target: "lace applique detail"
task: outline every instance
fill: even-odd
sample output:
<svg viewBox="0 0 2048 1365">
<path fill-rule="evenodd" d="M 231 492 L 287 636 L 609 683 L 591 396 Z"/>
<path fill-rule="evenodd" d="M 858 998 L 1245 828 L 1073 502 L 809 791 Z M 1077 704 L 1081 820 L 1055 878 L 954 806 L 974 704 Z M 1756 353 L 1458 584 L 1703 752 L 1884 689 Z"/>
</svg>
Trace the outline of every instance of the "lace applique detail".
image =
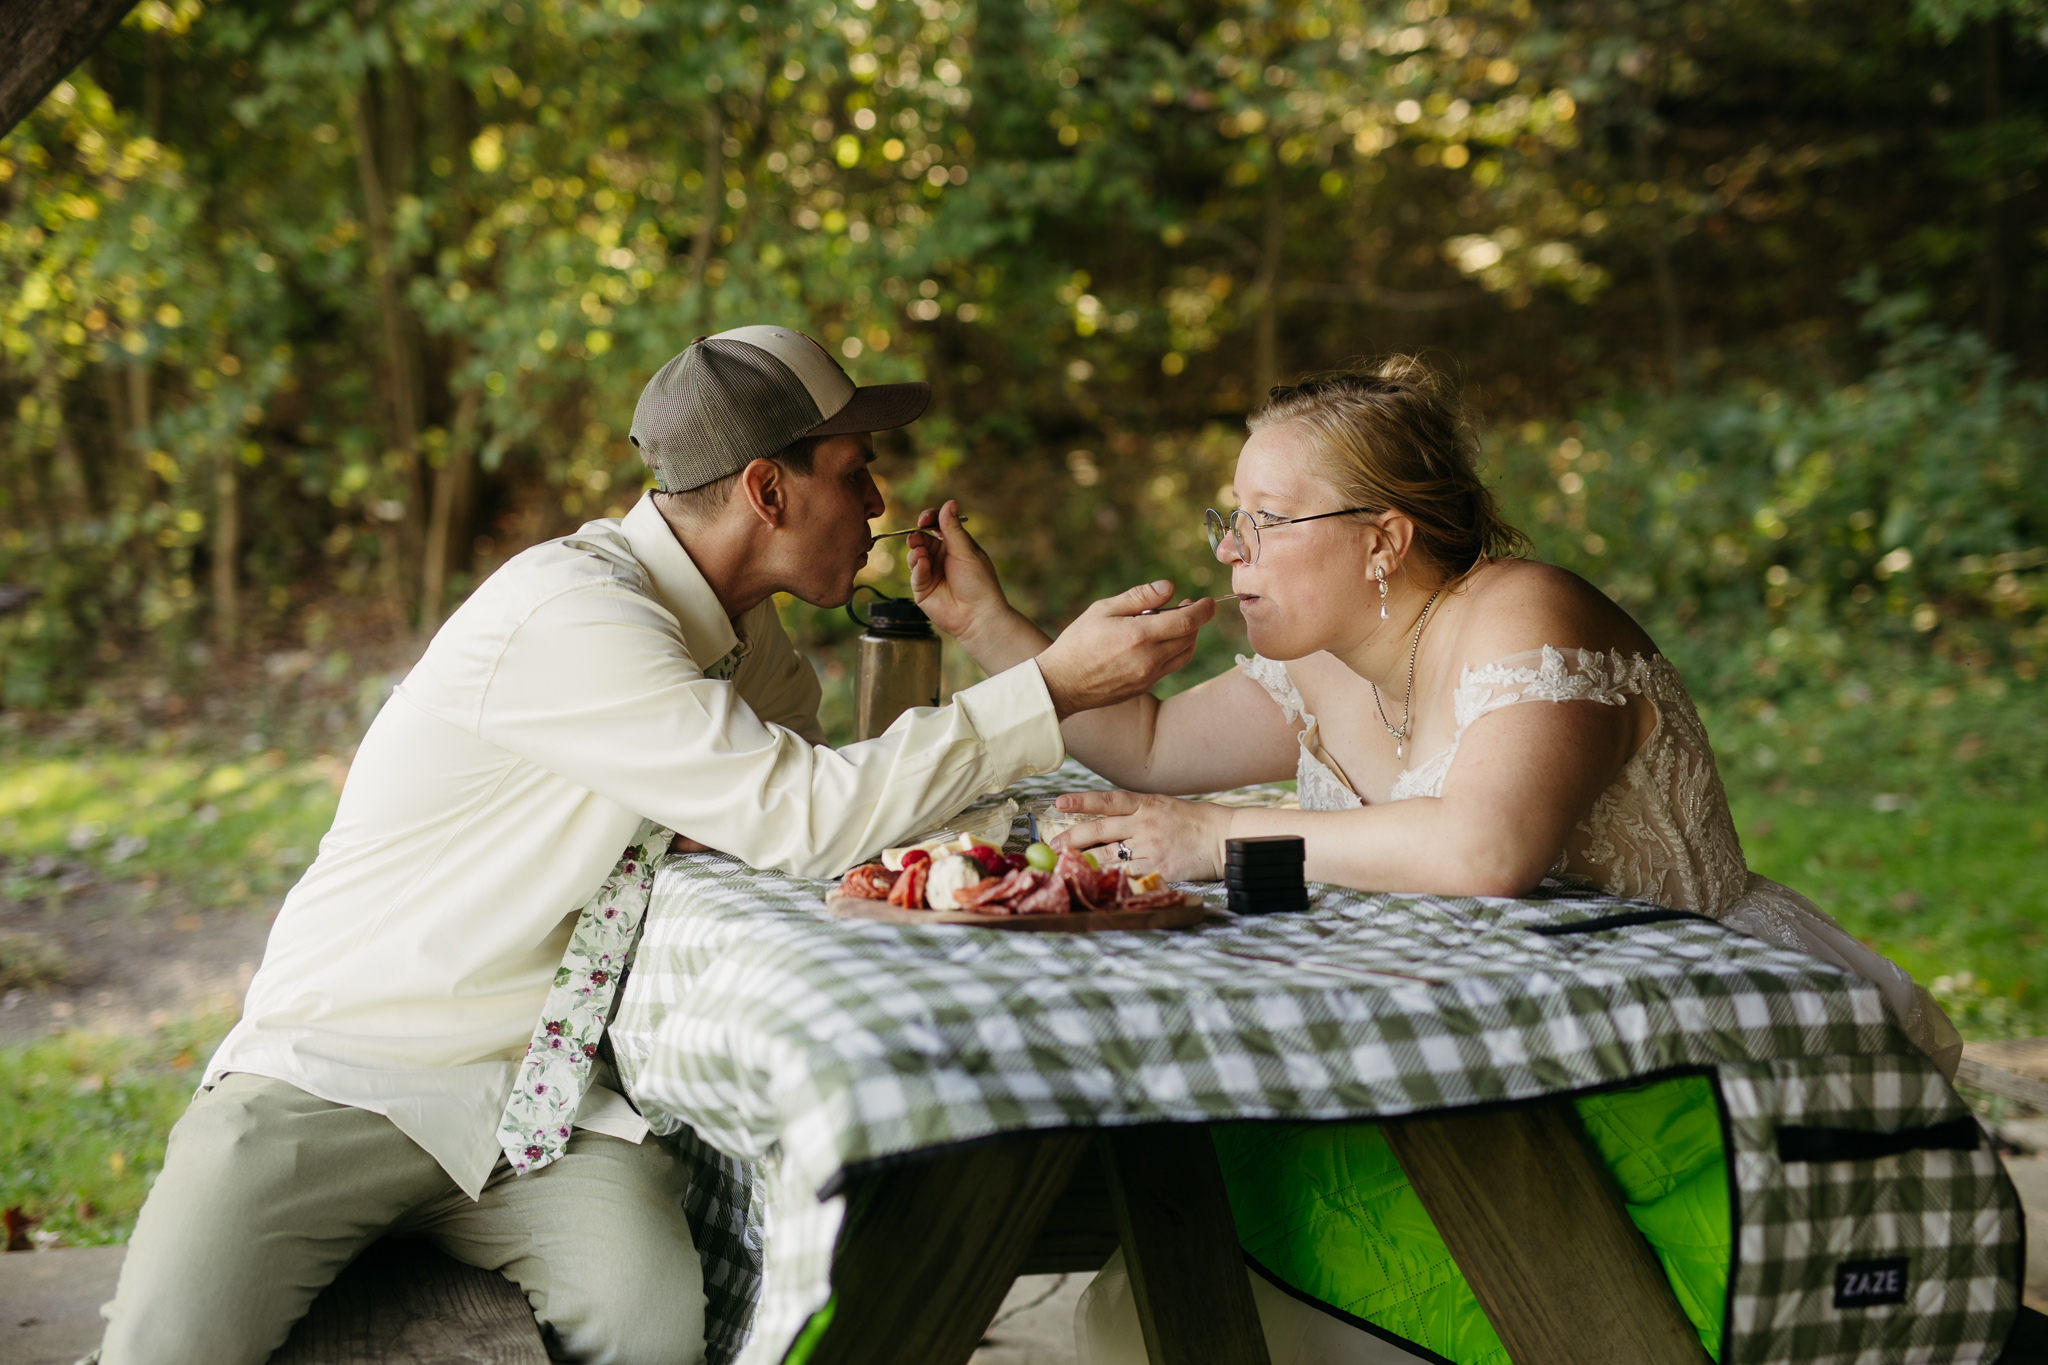
<svg viewBox="0 0 2048 1365">
<path fill-rule="evenodd" d="M 1817 957 L 1876 984 L 1903 1030 L 1952 1078 L 1962 1042 L 1939 1006 L 1898 967 L 1856 941 L 1805 896 L 1748 872 L 1705 730 L 1674 666 L 1665 658 L 1545 647 L 1464 671 L 1453 699 L 1456 729 L 1450 746 L 1424 763 L 1398 775 L 1390 799 L 1440 795 L 1465 731 L 1475 720 L 1521 701 L 1590 701 L 1618 707 L 1644 696 L 1655 711 L 1655 724 L 1621 772 L 1577 827 L 1551 874 L 1567 883 L 1709 915 L 1744 933 Z M 1351 809 L 1363 804 L 1311 751 L 1316 724 L 1283 666 L 1267 659 L 1239 659 L 1239 665 L 1271 694 L 1289 718 L 1306 722 L 1297 773 L 1300 805 L 1303 810 Z"/>
<path fill-rule="evenodd" d="M 1717 916 L 1743 897 L 1747 871 L 1707 737 L 1674 666 L 1665 658 L 1543 647 L 1464 671 L 1454 697 L 1455 735 L 1449 748 L 1396 779 L 1391 799 L 1439 795 L 1466 729 L 1481 717 L 1523 701 L 1592 701 L 1622 707 L 1634 696 L 1644 696 L 1656 711 L 1656 724 L 1619 775 L 1575 829 L 1574 847 L 1560 867 L 1595 880 L 1605 891 Z"/>
<path fill-rule="evenodd" d="M 1269 694 L 1282 711 L 1283 718 L 1291 724 L 1299 718 L 1305 725 L 1300 736 L 1297 760 L 1297 802 L 1302 810 L 1342 810 L 1359 808 L 1364 803 L 1351 787 L 1316 756 L 1315 751 L 1321 744 L 1317 719 L 1305 711 L 1303 701 L 1283 663 L 1258 656 L 1237 656 L 1237 666 Z"/>
<path fill-rule="evenodd" d="M 1282 663 L 1256 655 L 1250 658 L 1238 654 L 1236 661 L 1237 668 L 1262 687 L 1282 710 L 1284 720 L 1290 724 L 1304 714 L 1304 705 L 1299 692 Z"/>
</svg>

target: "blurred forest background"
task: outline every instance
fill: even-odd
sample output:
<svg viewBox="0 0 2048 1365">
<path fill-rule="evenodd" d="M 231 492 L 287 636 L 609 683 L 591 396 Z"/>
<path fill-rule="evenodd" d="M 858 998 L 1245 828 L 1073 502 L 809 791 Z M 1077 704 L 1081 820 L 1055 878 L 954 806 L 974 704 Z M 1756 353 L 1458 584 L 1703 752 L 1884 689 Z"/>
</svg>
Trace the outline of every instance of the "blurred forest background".
<svg viewBox="0 0 2048 1365">
<path fill-rule="evenodd" d="M 2048 1031 L 2047 795 L 2048 413 L 2048 8 L 2039 0 L 764 0 L 663 5 L 649 0 L 148 0 L 0 146 L 0 582 L 40 593 L 0 623 L 0 987 L 24 1037 L 88 1021 L 92 952 L 59 924 L 204 928 L 257 918 L 312 857 L 355 737 L 440 619 L 506 556 L 632 503 L 645 481 L 625 434 L 645 378 L 698 333 L 775 320 L 819 335 L 860 382 L 929 378 L 931 415 L 881 442 L 892 526 L 941 496 L 959 496 L 1021 606 L 1055 626 L 1093 598 L 1164 573 L 1192 592 L 1219 587 L 1198 522 L 1226 493 L 1244 416 L 1270 384 L 1380 350 L 1426 348 L 1459 372 L 1487 433 L 1488 475 L 1543 557 L 1582 572 L 1638 616 L 1685 671 L 1711 727 L 1754 867 L 1804 889 L 1936 988 L 1969 1035 Z M 31 1113 L 0 1186 L 68 1239 L 116 1236 L 208 1023 L 159 1008 L 129 1050 L 73 1032 L 0 1055 L 0 1083 Z M 829 723 L 846 733 L 850 622 L 791 603 L 787 620 L 827 681 Z M 1227 612 L 1187 681 L 1225 667 L 1243 639 Z M 878 549 L 868 579 L 901 592 L 902 567 Z"/>
</svg>

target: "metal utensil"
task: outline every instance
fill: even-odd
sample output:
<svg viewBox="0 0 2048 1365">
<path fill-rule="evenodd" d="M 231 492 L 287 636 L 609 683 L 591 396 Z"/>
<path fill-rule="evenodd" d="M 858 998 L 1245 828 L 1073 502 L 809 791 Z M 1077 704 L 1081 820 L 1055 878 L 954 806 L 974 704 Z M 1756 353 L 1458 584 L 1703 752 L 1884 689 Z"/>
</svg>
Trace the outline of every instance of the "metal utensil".
<svg viewBox="0 0 2048 1365">
<path fill-rule="evenodd" d="M 1159 614 L 1165 610 L 1178 610 L 1183 605 L 1193 605 L 1193 601 L 1172 608 L 1152 609 L 1142 611 L 1137 615 L 1144 616 Z M 1212 599 L 1218 603 L 1238 600 L 1238 593 Z M 1198 601 L 1202 599 L 1194 599 Z"/>
<path fill-rule="evenodd" d="M 906 535 L 919 530 L 934 534 L 942 534 L 937 524 L 929 527 L 914 527 L 873 534 L 873 539 L 878 541 L 881 539 Z M 970 518 L 962 517 L 958 519 L 963 526 Z"/>
</svg>

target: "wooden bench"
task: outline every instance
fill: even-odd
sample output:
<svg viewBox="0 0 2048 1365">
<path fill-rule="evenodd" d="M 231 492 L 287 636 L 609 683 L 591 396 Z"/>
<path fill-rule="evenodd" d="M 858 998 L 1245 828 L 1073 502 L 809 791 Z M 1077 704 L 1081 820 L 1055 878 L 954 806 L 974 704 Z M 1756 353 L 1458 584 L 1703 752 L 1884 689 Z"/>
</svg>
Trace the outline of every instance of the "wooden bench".
<svg viewBox="0 0 2048 1365">
<path fill-rule="evenodd" d="M 420 1239 L 385 1239 L 357 1258 L 318 1298 L 282 1348 L 272 1355 L 270 1365 L 443 1365 L 454 1360 L 476 1365 L 547 1365 L 548 1357 L 534 1316 L 521 1291 L 498 1274 L 461 1264 Z"/>
<path fill-rule="evenodd" d="M 270 1363 L 276 1365 L 547 1365 L 548 1357 L 534 1317 L 520 1292 L 497 1274 L 462 1265 L 422 1241 L 392 1239 L 374 1244 L 323 1292 Z M 102 1328 L 98 1307 L 112 1296 L 125 1247 L 92 1247 L 0 1255 L 0 1365 L 68 1365 L 98 1346 Z"/>
<path fill-rule="evenodd" d="M 1959 1083 L 2024 1104 L 2048 1115 L 2048 1037 L 1965 1043 L 1956 1079 Z"/>
</svg>

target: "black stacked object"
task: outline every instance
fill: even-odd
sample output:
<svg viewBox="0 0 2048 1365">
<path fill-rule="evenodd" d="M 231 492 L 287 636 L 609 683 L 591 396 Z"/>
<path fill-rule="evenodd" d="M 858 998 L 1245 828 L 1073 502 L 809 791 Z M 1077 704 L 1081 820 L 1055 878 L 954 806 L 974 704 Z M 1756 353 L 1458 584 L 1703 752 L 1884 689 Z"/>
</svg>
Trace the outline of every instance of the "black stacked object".
<svg viewBox="0 0 2048 1365">
<path fill-rule="evenodd" d="M 1277 835 L 1227 839 L 1225 876 L 1229 910 L 1237 914 L 1260 914 L 1308 909 L 1303 871 L 1305 850 L 1302 837 Z"/>
</svg>

